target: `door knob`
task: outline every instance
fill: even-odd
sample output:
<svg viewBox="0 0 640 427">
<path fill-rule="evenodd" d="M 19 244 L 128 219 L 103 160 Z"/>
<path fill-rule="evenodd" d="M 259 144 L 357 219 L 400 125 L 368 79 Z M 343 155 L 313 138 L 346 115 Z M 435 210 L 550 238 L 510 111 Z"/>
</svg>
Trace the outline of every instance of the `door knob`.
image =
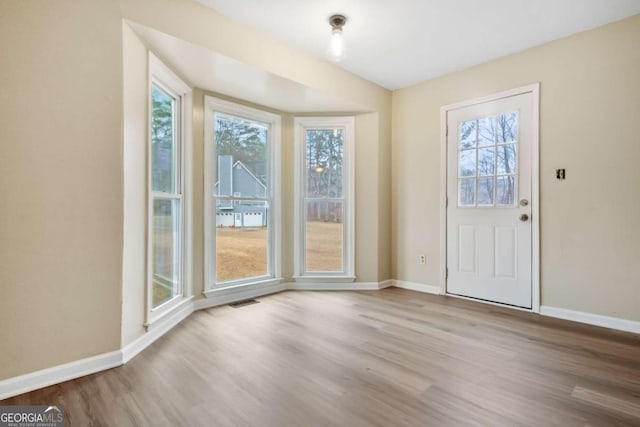
<svg viewBox="0 0 640 427">
<path fill-rule="evenodd" d="M 527 214 L 523 214 L 521 215 L 520 215 L 519 219 L 524 222 L 528 221 L 529 217 Z"/>
</svg>

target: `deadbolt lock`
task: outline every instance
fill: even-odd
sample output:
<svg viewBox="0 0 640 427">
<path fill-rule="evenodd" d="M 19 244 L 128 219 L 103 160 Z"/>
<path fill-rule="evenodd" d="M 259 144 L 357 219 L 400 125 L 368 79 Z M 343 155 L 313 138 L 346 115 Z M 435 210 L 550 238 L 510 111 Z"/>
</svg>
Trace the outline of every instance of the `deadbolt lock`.
<svg viewBox="0 0 640 427">
<path fill-rule="evenodd" d="M 529 202 L 527 199 L 521 199 L 520 201 L 520 205 L 524 207 L 524 206 L 528 206 Z"/>
</svg>

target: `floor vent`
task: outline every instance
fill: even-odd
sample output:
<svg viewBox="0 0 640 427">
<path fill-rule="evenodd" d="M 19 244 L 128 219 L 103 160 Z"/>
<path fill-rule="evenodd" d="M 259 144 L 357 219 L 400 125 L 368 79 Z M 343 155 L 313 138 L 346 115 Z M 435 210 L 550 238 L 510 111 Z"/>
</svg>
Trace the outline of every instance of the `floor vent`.
<svg viewBox="0 0 640 427">
<path fill-rule="evenodd" d="M 259 303 L 261 301 L 259 301 L 255 299 L 246 299 L 248 300 L 244 300 L 236 302 L 229 304 L 230 307 L 237 308 L 243 307 L 245 306 Z"/>
</svg>

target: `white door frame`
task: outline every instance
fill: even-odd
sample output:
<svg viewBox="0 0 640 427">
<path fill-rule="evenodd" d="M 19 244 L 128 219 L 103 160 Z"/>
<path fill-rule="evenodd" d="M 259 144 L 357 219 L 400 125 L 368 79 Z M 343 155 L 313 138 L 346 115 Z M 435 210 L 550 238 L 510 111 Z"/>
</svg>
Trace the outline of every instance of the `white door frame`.
<svg viewBox="0 0 640 427">
<path fill-rule="evenodd" d="M 446 294 L 447 274 L 446 276 L 447 260 L 447 176 L 448 172 L 447 151 L 447 132 L 448 112 L 457 109 L 522 94 L 529 93 L 533 94 L 532 107 L 532 142 L 531 174 L 532 183 L 531 206 L 532 246 L 532 258 L 531 262 L 532 274 L 532 309 L 522 309 L 538 313 L 540 309 L 540 265 L 539 178 L 539 105 L 540 83 L 532 84 L 474 99 L 451 104 L 441 107 L 441 127 L 440 200 L 440 251 L 441 255 L 440 270 L 440 294 Z M 506 307 L 512 306 L 497 304 Z"/>
</svg>

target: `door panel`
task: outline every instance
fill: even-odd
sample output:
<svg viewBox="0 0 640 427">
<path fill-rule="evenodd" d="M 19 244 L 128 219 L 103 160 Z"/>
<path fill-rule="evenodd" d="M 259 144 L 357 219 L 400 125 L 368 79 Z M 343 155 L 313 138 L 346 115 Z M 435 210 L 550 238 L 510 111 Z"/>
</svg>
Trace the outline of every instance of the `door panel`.
<svg viewBox="0 0 640 427">
<path fill-rule="evenodd" d="M 476 273 L 477 258 L 478 254 L 476 240 L 477 230 L 474 225 L 460 225 L 459 230 L 458 249 L 459 253 L 458 257 L 459 261 L 459 272 L 468 273 Z"/>
<path fill-rule="evenodd" d="M 513 227 L 506 227 L 500 226 L 494 228 L 494 247 L 495 277 L 515 279 L 516 277 L 515 261 L 516 239 L 516 229 Z"/>
<path fill-rule="evenodd" d="M 447 292 L 459 295 L 528 308 L 532 307 L 532 253 L 531 201 L 532 122 L 532 93 L 518 95 L 451 110 L 447 115 L 448 134 L 447 141 L 447 259 Z"/>
</svg>

